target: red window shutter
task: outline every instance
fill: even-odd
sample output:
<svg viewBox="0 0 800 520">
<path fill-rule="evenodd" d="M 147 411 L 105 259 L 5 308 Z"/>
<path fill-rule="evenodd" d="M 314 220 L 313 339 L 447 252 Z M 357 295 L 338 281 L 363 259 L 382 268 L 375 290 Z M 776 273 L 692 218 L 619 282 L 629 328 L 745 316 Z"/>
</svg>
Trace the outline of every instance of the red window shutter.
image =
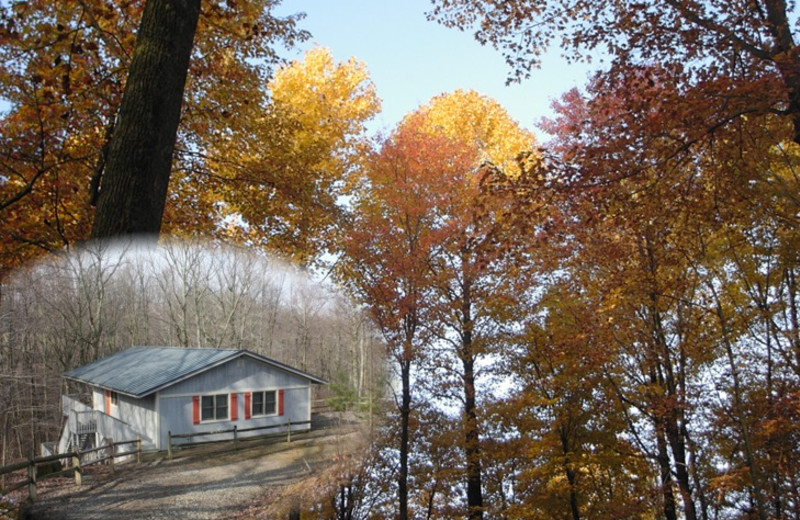
<svg viewBox="0 0 800 520">
<path fill-rule="evenodd" d="M 244 395 L 244 409 L 245 419 L 247 420 L 251 418 L 251 393 L 247 391 Z"/>
<path fill-rule="evenodd" d="M 238 410 L 237 393 L 230 393 L 230 420 L 235 422 L 238 418 Z"/>
<path fill-rule="evenodd" d="M 283 417 L 284 413 L 284 391 L 285 390 L 282 389 L 278 390 L 278 415 Z"/>
<path fill-rule="evenodd" d="M 105 413 L 108 415 L 112 414 L 111 413 L 111 391 L 109 390 L 105 390 Z"/>
<path fill-rule="evenodd" d="M 193 424 L 195 425 L 200 424 L 200 396 L 193 396 L 192 401 L 193 399 Z"/>
</svg>

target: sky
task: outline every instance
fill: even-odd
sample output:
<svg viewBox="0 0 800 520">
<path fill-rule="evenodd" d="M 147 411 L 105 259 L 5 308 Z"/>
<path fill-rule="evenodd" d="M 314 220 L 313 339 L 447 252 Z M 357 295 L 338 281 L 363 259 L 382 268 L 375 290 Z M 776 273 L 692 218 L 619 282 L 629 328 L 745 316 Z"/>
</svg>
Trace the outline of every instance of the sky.
<svg viewBox="0 0 800 520">
<path fill-rule="evenodd" d="M 367 126 L 370 131 L 391 130 L 405 114 L 428 102 L 434 96 L 459 89 L 473 89 L 496 100 L 524 127 L 545 139 L 545 135 L 536 125 L 543 117 L 552 116 L 551 102 L 573 87 L 583 87 L 591 68 L 580 64 L 568 65 L 556 48 L 545 56 L 542 68 L 534 71 L 532 77 L 519 84 L 505 85 L 510 72 L 499 50 L 480 45 L 471 34 L 448 28 L 427 20 L 425 14 L 433 8 L 430 0 L 284 0 L 275 12 L 280 16 L 304 11 L 307 16 L 299 25 L 312 34 L 312 38 L 294 50 L 284 53 L 288 59 L 301 58 L 304 51 L 316 45 L 329 48 L 338 62 L 354 57 L 365 63 L 382 101 L 382 112 Z M 0 100 L 0 112 L 8 107 Z"/>
<path fill-rule="evenodd" d="M 382 101 L 382 112 L 370 126 L 371 130 L 391 130 L 403 116 L 437 95 L 459 89 L 473 89 L 498 101 L 522 126 L 543 136 L 543 132 L 535 126 L 541 118 L 552 115 L 551 102 L 573 87 L 583 87 L 590 69 L 583 65 L 568 65 L 556 49 L 549 54 L 540 70 L 535 70 L 531 78 L 519 84 L 505 85 L 510 72 L 500 52 L 489 46 L 481 46 L 470 34 L 427 21 L 425 13 L 433 8 L 429 0 L 284 0 L 276 14 L 305 12 L 307 17 L 300 22 L 300 27 L 310 32 L 313 37 L 295 52 L 286 53 L 288 58 L 301 58 L 304 51 L 316 45 L 329 48 L 337 62 L 354 57 L 365 63 Z"/>
</svg>

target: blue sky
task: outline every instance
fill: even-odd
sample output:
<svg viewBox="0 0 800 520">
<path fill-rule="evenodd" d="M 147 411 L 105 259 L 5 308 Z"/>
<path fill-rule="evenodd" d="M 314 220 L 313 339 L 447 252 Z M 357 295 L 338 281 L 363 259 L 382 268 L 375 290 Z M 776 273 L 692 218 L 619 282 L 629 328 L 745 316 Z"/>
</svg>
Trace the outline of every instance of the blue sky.
<svg viewBox="0 0 800 520">
<path fill-rule="evenodd" d="M 390 129 L 406 114 L 436 95 L 458 89 L 473 89 L 495 99 L 525 127 L 539 134 L 536 124 L 542 117 L 551 115 L 550 102 L 572 87 L 583 87 L 589 68 L 581 65 L 567 65 L 556 49 L 547 56 L 542 68 L 521 84 L 504 85 L 509 72 L 500 52 L 477 43 L 471 34 L 448 28 L 426 20 L 425 13 L 433 7 L 429 0 L 284 0 L 278 14 L 305 12 L 307 16 L 300 26 L 312 33 L 312 39 L 302 46 L 302 50 L 317 45 L 330 48 L 335 58 L 341 61 L 354 56 L 365 63 L 382 100 L 383 112 L 371 126 L 371 130 Z M 302 56 L 299 52 L 290 54 L 291 58 Z"/>
<path fill-rule="evenodd" d="M 300 57 L 305 50 L 316 45 L 330 48 L 335 58 L 341 61 L 354 56 L 365 63 L 382 101 L 382 112 L 370 125 L 370 131 L 389 130 L 405 115 L 436 95 L 458 89 L 473 89 L 497 100 L 523 126 L 541 135 L 536 123 L 543 117 L 551 115 L 550 102 L 571 88 L 584 86 L 590 67 L 580 65 L 568 65 L 556 49 L 546 56 L 542 68 L 535 71 L 531 78 L 519 84 L 504 85 L 509 72 L 500 52 L 480 45 L 471 34 L 448 28 L 426 20 L 425 13 L 433 7 L 429 0 L 285 0 L 277 10 L 278 15 L 305 11 L 307 15 L 300 26 L 312 33 L 312 39 L 297 50 L 286 54 L 288 58 Z M 0 111 L 7 108 L 0 99 Z"/>
</svg>

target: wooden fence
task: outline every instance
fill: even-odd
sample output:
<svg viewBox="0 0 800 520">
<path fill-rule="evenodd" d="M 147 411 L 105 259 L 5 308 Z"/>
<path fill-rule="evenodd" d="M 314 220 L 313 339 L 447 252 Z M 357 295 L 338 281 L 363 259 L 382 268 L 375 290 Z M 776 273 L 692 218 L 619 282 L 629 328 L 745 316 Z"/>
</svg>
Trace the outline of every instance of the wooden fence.
<svg viewBox="0 0 800 520">
<path fill-rule="evenodd" d="M 72 474 L 76 485 L 80 486 L 82 482 L 82 468 L 107 461 L 113 467 L 114 459 L 125 456 L 136 456 L 137 462 L 141 462 L 141 439 L 129 441 L 115 442 L 111 439 L 107 439 L 104 446 L 83 451 L 52 455 L 44 457 L 32 457 L 25 461 L 6 466 L 0 467 L 0 477 L 17 472 L 26 471 L 26 477 L 6 488 L 0 489 L 0 496 L 27 486 L 29 500 L 34 503 L 37 499 L 37 482 L 44 479 Z M 66 461 L 67 468 L 57 471 L 37 475 L 37 467 L 59 462 L 62 466 L 66 465 L 61 461 Z M 137 445 L 135 451 L 118 452 L 117 447 L 131 444 Z M 82 460 L 88 455 L 101 452 L 100 456 L 89 461 Z"/>
<path fill-rule="evenodd" d="M 281 428 L 286 428 L 287 442 L 291 442 L 291 426 L 310 425 L 312 421 L 294 421 L 288 420 L 288 422 L 274 425 L 245 428 L 239 428 L 235 425 L 230 429 L 220 430 L 205 432 L 199 432 L 180 434 L 173 434 L 170 430 L 168 433 L 168 459 L 171 460 L 173 453 L 173 447 L 188 447 L 195 446 L 217 442 L 224 442 L 224 440 L 173 443 L 174 439 L 186 439 L 206 436 L 231 434 L 231 439 L 234 444 L 234 449 L 238 449 L 240 439 L 239 434 L 262 430 L 267 430 Z"/>
</svg>

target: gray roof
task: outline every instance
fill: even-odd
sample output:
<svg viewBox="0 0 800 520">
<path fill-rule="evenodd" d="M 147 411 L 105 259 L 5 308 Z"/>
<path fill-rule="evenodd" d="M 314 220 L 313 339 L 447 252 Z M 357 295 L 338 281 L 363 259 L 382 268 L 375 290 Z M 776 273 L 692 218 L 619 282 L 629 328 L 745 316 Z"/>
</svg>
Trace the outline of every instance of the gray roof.
<svg viewBox="0 0 800 520">
<path fill-rule="evenodd" d="M 246 356 L 261 362 L 302 377 L 314 383 L 325 384 L 324 380 L 302 371 L 246 350 L 161 347 L 147 347 L 139 346 L 125 350 L 67 372 L 63 377 L 137 397 L 143 397 L 197 374 L 236 358 Z"/>
</svg>

